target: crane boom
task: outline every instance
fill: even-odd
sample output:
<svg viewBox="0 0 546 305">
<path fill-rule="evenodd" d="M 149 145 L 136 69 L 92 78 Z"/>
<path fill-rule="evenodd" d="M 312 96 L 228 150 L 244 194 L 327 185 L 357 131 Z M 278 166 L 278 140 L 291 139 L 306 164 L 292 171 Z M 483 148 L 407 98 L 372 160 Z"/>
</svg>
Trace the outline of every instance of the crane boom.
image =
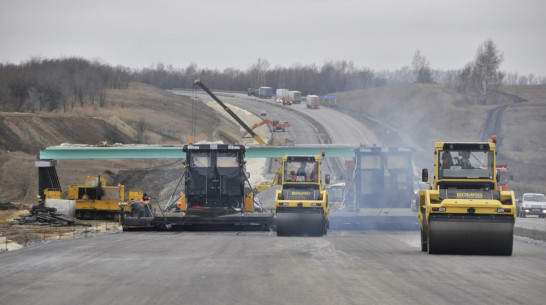
<svg viewBox="0 0 546 305">
<path fill-rule="evenodd" d="M 262 139 L 247 125 L 228 107 L 201 82 L 199 78 L 193 83 L 199 86 L 208 94 L 226 111 L 252 136 L 255 140 L 261 144 L 266 145 L 266 142 Z"/>
</svg>

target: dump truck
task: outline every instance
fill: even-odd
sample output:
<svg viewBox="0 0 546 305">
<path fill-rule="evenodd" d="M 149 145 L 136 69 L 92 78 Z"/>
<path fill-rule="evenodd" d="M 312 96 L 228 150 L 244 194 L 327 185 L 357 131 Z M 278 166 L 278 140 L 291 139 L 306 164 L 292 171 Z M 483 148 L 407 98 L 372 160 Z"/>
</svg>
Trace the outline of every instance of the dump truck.
<svg viewBox="0 0 546 305">
<path fill-rule="evenodd" d="M 264 211 L 254 199 L 253 189 L 248 180 L 248 174 L 245 170 L 245 146 L 240 144 L 227 144 L 212 142 L 204 142 L 184 145 L 183 150 L 186 155 L 184 172 L 182 176 L 183 190 L 179 199 L 156 208 L 156 212 L 150 217 L 138 217 L 123 211 L 122 224 L 125 229 L 143 228 L 166 229 L 186 229 L 190 228 L 207 229 L 265 230 L 269 230 L 273 220 L 273 213 Z"/>
<path fill-rule="evenodd" d="M 393 147 L 383 147 L 372 145 L 361 145 L 354 149 L 355 156 L 353 160 L 346 160 L 345 167 L 343 197 L 342 202 L 336 204 L 334 209 L 330 216 L 330 223 L 334 228 L 343 229 L 418 229 L 418 224 L 415 211 L 411 211 L 411 204 L 414 197 L 413 188 L 416 177 L 414 172 L 413 155 L 415 151 L 412 147 L 401 146 Z"/>
<path fill-rule="evenodd" d="M 321 176 L 321 163 L 324 156 L 324 151 L 322 155 L 308 156 L 284 155 L 282 165 L 282 177 L 281 188 L 276 191 L 275 200 L 276 230 L 278 236 L 300 235 L 321 236 L 326 234 L 329 227 L 329 203 L 328 192 L 325 188 L 330 179 L 329 175 Z"/>
<path fill-rule="evenodd" d="M 430 189 L 422 190 L 420 194 L 418 216 L 421 228 L 421 250 L 433 254 L 447 253 L 452 254 L 476 254 L 511 255 L 513 246 L 513 234 L 516 215 L 516 203 L 513 191 L 500 190 L 497 188 L 498 178 L 496 171 L 496 136 L 485 142 L 436 142 L 434 150 L 434 170 L 430 173 L 432 181 Z M 427 182 L 429 178 L 429 172 L 425 167 L 422 171 L 422 181 Z"/>
</svg>

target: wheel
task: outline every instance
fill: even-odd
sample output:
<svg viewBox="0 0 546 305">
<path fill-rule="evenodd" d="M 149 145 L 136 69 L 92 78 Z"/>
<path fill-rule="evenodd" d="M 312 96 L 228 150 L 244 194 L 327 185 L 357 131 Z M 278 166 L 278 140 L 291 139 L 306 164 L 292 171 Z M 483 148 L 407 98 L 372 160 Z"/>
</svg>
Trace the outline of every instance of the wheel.
<svg viewBox="0 0 546 305">
<path fill-rule="evenodd" d="M 421 231 L 421 250 L 422 252 L 426 252 L 428 251 L 427 238 L 425 233 L 422 228 Z"/>
<path fill-rule="evenodd" d="M 426 231 L 427 242 L 427 246 L 428 254 L 436 254 L 438 253 L 437 249 L 434 248 L 434 244 L 431 239 L 431 233 L 429 230 L 427 233 Z"/>
</svg>

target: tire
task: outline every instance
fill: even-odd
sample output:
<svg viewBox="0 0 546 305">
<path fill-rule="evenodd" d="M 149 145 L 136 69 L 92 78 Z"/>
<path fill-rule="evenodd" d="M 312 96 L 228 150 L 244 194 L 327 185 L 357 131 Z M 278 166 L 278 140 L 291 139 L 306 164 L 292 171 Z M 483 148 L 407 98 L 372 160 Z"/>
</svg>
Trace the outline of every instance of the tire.
<svg viewBox="0 0 546 305">
<path fill-rule="evenodd" d="M 428 254 L 436 254 L 438 253 L 437 249 L 434 248 L 434 245 L 431 239 L 431 235 L 430 232 L 428 232 L 426 233 L 427 241 L 427 246 Z"/>
<path fill-rule="evenodd" d="M 421 231 L 421 251 L 423 252 L 427 252 L 428 250 L 427 238 L 425 233 L 422 228 Z"/>
</svg>

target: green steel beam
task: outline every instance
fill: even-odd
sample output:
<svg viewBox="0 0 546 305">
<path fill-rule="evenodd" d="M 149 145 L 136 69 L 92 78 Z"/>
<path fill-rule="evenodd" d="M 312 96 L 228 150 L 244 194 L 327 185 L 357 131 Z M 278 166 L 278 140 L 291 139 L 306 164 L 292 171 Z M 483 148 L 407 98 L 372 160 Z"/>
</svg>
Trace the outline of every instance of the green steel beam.
<svg viewBox="0 0 546 305">
<path fill-rule="evenodd" d="M 79 146 L 52 146 L 40 151 L 40 160 L 85 159 L 152 159 L 169 158 L 178 159 L 185 158 L 185 154 L 182 150 L 182 146 L 159 146 L 134 145 L 130 146 L 101 147 Z M 286 154 L 297 155 L 314 155 L 321 154 L 322 149 L 326 152 L 326 157 L 332 157 L 349 158 L 354 156 L 354 150 L 357 146 L 343 145 L 326 145 L 315 144 L 311 145 L 283 146 L 256 146 L 248 147 L 245 156 L 248 158 L 257 158 L 282 157 Z"/>
<path fill-rule="evenodd" d="M 136 145 L 132 146 L 100 147 L 74 146 L 56 146 L 48 147 L 40 151 L 40 159 L 43 160 L 52 159 L 56 160 L 69 159 L 145 159 L 168 158 L 177 158 L 175 159 L 185 158 L 185 154 L 182 150 L 182 146 L 155 146 Z"/>
<path fill-rule="evenodd" d="M 329 145 L 312 144 L 308 145 L 286 146 L 258 146 L 248 147 L 246 152 L 245 157 L 250 158 L 259 158 L 282 157 L 287 154 L 294 155 L 319 155 L 323 149 L 325 152 L 325 157 L 340 158 L 350 158 L 355 156 L 354 150 L 357 146 L 340 145 L 327 144 Z"/>
</svg>

